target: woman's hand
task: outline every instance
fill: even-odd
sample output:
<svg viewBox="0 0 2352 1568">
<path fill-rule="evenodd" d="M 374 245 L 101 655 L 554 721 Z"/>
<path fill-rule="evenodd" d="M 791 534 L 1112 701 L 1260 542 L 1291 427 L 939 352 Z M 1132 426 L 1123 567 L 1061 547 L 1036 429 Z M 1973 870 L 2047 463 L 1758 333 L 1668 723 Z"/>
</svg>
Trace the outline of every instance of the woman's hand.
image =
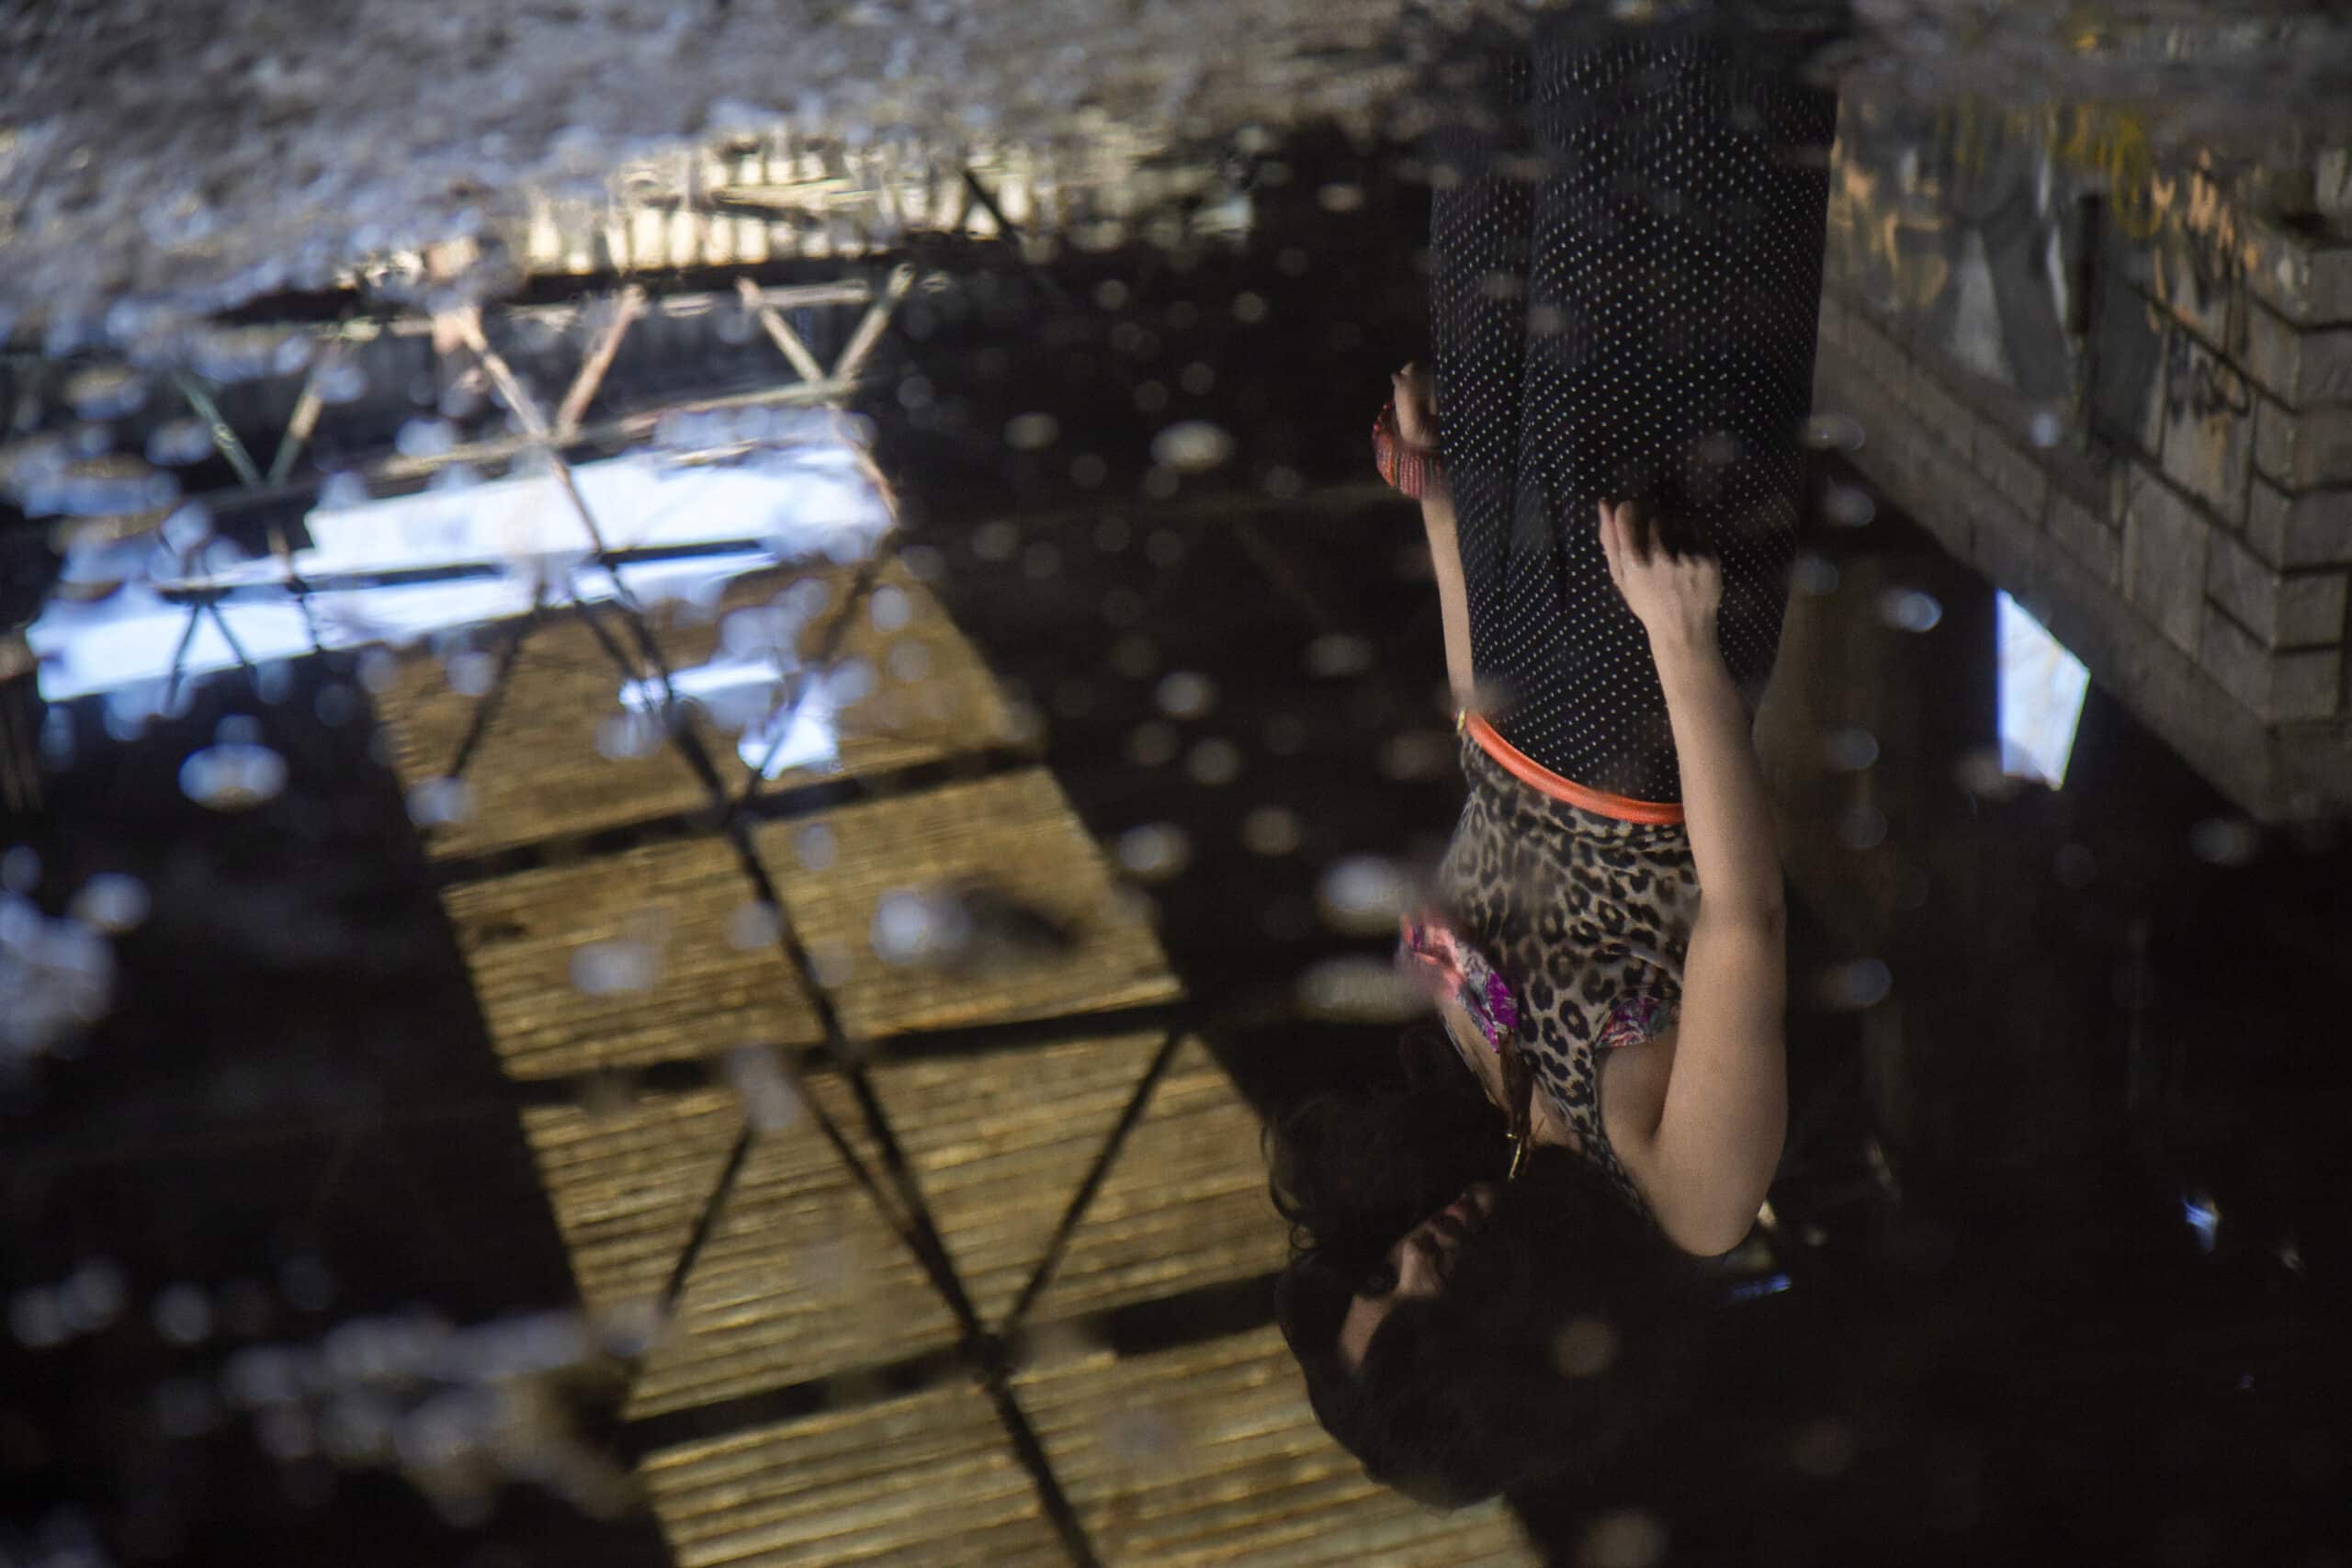
<svg viewBox="0 0 2352 1568">
<path fill-rule="evenodd" d="M 1425 450 L 1435 450 L 1439 441 L 1434 380 L 1418 361 L 1409 363 L 1393 375 L 1392 381 L 1399 435 L 1408 445 Z"/>
<path fill-rule="evenodd" d="M 1613 582 L 1649 636 L 1655 658 L 1716 651 L 1715 621 L 1723 592 L 1718 563 L 1704 556 L 1671 553 L 1659 538 L 1655 515 L 1639 501 L 1613 504 L 1600 502 L 1600 536 Z"/>
</svg>

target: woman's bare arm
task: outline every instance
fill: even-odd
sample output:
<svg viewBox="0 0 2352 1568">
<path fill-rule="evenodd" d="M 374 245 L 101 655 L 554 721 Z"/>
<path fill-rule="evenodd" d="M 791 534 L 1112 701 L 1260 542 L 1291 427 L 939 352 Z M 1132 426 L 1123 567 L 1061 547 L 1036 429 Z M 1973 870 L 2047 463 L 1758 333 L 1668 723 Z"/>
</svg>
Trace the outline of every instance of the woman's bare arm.
<svg viewBox="0 0 2352 1568">
<path fill-rule="evenodd" d="M 1785 1138 L 1787 1098 L 1783 1010 L 1786 992 L 1783 897 L 1769 807 L 1744 705 L 1721 657 L 1714 630 L 1721 576 L 1712 562 L 1666 557 L 1642 549 L 1625 517 L 1604 509 L 1602 536 L 1613 575 L 1647 631 L 1679 754 L 1688 830 L 1700 885 L 1699 907 L 1686 957 L 1673 1063 L 1654 1133 L 1637 1141 L 1627 1164 L 1671 1238 L 1692 1253 L 1721 1254 L 1743 1240 L 1767 1194 Z"/>
<path fill-rule="evenodd" d="M 1686 955 L 1676 1052 L 1655 1135 L 1656 1164 L 1684 1224 L 1677 1243 L 1703 1255 L 1726 1251 L 1745 1238 L 1767 1194 L 1782 1149 L 1787 1122 L 1784 911 L 1771 827 L 1744 706 L 1712 638 L 1703 649 L 1682 649 L 1657 656 L 1682 769 L 1685 810 L 1700 881 L 1699 907 Z"/>
<path fill-rule="evenodd" d="M 1442 480 L 1432 480 L 1422 500 L 1422 516 L 1439 594 L 1450 689 L 1456 710 L 1473 706 L 1474 676 L 1464 582 L 1453 502 Z"/>
<path fill-rule="evenodd" d="M 1472 706 L 1474 678 L 1465 592 L 1453 497 L 1442 464 L 1430 464 L 1422 498 L 1422 519 L 1439 593 L 1450 690 L 1457 711 Z M 1438 441 L 1433 382 L 1418 362 L 1408 364 L 1392 378 L 1400 436 L 1409 444 L 1434 452 Z"/>
</svg>

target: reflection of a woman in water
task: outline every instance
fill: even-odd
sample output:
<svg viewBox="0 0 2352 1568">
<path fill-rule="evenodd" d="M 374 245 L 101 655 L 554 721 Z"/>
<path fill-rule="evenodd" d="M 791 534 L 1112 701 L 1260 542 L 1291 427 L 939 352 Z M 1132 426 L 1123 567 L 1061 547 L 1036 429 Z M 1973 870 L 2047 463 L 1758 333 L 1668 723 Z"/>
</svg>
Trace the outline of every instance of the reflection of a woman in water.
<svg viewBox="0 0 2352 1568">
<path fill-rule="evenodd" d="M 1797 513 L 1803 423 L 1809 412 L 1834 99 L 1741 36 L 1678 25 L 1632 30 L 1555 15 L 1487 65 L 1477 112 L 1440 134 L 1431 213 L 1435 383 L 1408 366 L 1374 437 L 1383 472 L 1420 501 L 1436 565 L 1468 795 L 1430 902 L 1405 921 L 1398 963 L 1429 986 L 1443 1025 L 1408 1033 L 1406 1088 L 1325 1098 L 1276 1131 L 1274 1186 L 1299 1243 L 1281 1294 L 1281 1318 L 1323 1421 L 1381 1478 L 1434 1500 L 1463 1501 L 1623 1444 L 1663 1409 L 1688 1347 L 1665 1331 L 1708 1298 L 1706 1259 L 1736 1247 L 1755 1220 L 1778 1161 L 1786 1121 L 1781 884 L 1750 724 L 1778 645 Z"/>
</svg>

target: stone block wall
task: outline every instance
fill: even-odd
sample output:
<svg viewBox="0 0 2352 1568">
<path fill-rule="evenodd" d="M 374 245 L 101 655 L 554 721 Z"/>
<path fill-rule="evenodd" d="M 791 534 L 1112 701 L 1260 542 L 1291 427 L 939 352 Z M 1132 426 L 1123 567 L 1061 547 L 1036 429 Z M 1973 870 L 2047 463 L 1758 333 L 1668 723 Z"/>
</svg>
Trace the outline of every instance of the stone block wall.
<svg viewBox="0 0 2352 1568">
<path fill-rule="evenodd" d="M 1962 366 L 1918 313 L 1833 266 L 1822 307 L 1815 409 L 1854 416 L 1865 433 L 1852 461 L 1876 487 L 2050 626 L 2112 692 L 2247 812 L 2265 820 L 2305 819 L 2352 813 L 2352 660 L 2347 660 L 2347 589 L 2352 586 L 2352 245 L 2317 219 L 2290 223 L 2240 217 L 2222 278 L 2185 243 L 2109 244 L 2098 317 L 2138 340 L 2102 371 L 2097 344 L 2084 362 L 2095 412 L 2088 438 L 2064 409 Z"/>
</svg>

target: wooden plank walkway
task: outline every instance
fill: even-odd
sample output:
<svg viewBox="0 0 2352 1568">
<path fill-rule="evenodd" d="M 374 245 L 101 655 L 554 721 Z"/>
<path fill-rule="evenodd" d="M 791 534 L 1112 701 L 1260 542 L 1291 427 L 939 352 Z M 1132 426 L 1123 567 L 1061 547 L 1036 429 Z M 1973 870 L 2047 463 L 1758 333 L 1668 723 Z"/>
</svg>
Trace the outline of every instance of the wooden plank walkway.
<svg viewBox="0 0 2352 1568">
<path fill-rule="evenodd" d="M 756 823 L 740 842 L 690 815 L 711 799 L 680 784 L 675 756 L 598 757 L 594 728 L 617 709 L 612 663 L 560 623 L 536 627 L 469 764 L 476 810 L 433 847 L 458 878 L 442 895 L 503 1066 L 519 1082 L 661 1066 L 672 1087 L 526 1108 L 523 1126 L 586 1306 L 666 1313 L 619 1412 L 646 1439 L 639 1479 L 679 1563 L 1059 1563 L 1078 1560 L 1054 1519 L 1073 1519 L 1102 1562 L 1515 1562 L 1526 1561 L 1509 1518 L 1489 1510 L 1435 1517 L 1372 1485 L 1316 1426 L 1280 1337 L 1265 1328 L 1122 1360 L 1102 1348 L 1095 1315 L 1268 1275 L 1283 1259 L 1285 1235 L 1267 1200 L 1257 1120 L 1198 1038 L 1128 1023 L 1073 1032 L 1071 1021 L 1183 997 L 1148 922 L 1046 770 L 1031 766 L 910 786 L 889 782 L 908 762 L 1002 754 L 1012 727 L 984 668 L 926 593 L 894 567 L 879 580 L 906 597 L 884 615 L 847 603 L 843 652 L 901 671 L 845 716 L 841 756 L 850 780 L 885 784 L 880 797 Z M 1013 953 L 960 973 L 877 943 L 891 901 L 978 880 L 1063 929 L 1067 949 Z M 431 660 L 410 659 L 384 699 L 403 777 L 417 783 L 445 771 L 473 711 Z M 911 1186 L 972 1316 L 963 1321 L 916 1252 L 892 1158 Z M 997 1025 L 986 1049 L 892 1053 L 909 1032 Z M 1004 1335 L 1016 1358 L 992 1393 L 967 1358 L 971 1334 Z M 468 855 L 527 844 L 554 863 L 468 880 Z M 590 854 L 545 846 L 667 818 L 662 838 Z M 672 619 L 661 633 L 674 660 L 709 657 L 714 626 Z M 797 573 L 732 584 L 721 608 L 768 604 Z M 788 942 L 757 919 L 747 850 L 775 892 Z M 763 1087 L 740 1077 L 746 1044 L 779 1069 Z"/>
</svg>

